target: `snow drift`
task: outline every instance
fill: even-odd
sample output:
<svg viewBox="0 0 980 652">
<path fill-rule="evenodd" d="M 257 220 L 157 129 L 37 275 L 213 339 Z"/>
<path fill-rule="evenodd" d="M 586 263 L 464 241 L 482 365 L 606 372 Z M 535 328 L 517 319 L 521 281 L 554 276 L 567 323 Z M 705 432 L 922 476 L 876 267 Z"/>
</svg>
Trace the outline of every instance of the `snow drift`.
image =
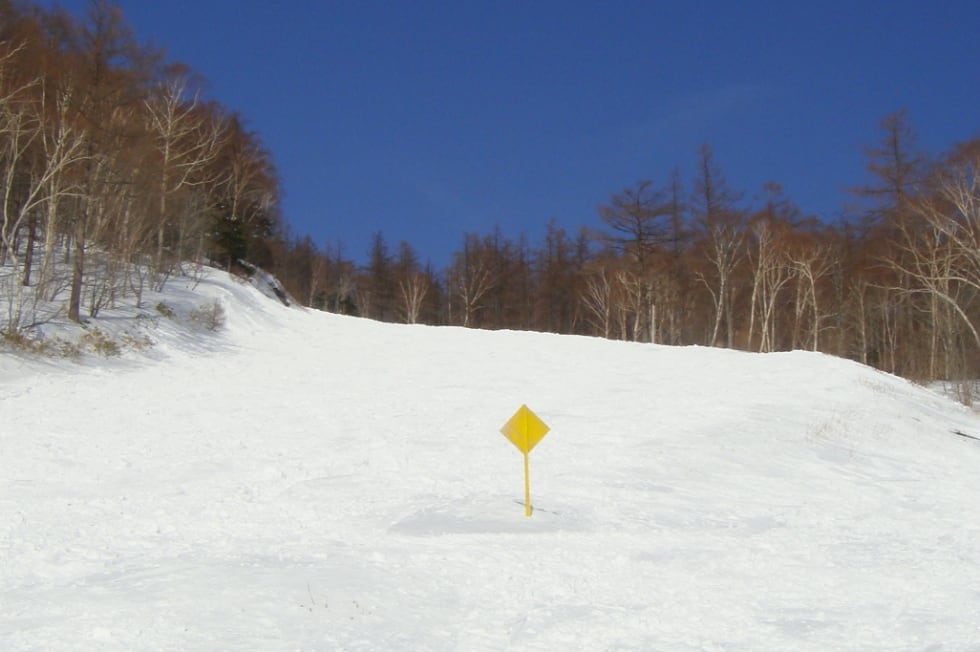
<svg viewBox="0 0 980 652">
<path fill-rule="evenodd" d="M 762 355 L 693 347 L 676 348 L 541 334 L 390 325 L 286 307 L 217 271 L 193 288 L 173 288 L 160 300 L 186 316 L 195 305 L 221 305 L 221 330 L 187 330 L 176 319 L 156 318 L 146 333 L 155 347 L 106 361 L 42 362 L 7 354 L 0 358 L 0 648 L 7 650 L 398 650 L 755 650 L 980 649 L 980 516 L 980 443 L 953 433 L 980 434 L 980 421 L 970 411 L 910 383 L 843 360 L 802 352 Z M 524 518 L 522 458 L 497 430 L 525 402 L 553 429 L 530 455 L 533 518 Z M 108 312 L 98 323 L 110 330 L 124 321 Z"/>
</svg>

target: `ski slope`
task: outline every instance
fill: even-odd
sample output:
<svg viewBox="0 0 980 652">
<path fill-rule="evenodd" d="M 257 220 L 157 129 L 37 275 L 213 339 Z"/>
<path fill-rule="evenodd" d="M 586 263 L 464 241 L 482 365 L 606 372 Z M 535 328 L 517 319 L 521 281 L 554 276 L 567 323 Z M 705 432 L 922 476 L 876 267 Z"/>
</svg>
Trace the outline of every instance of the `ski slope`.
<svg viewBox="0 0 980 652">
<path fill-rule="evenodd" d="M 675 348 L 568 336 L 392 325 L 286 307 L 216 271 L 194 288 L 172 281 L 163 300 L 178 317 L 145 319 L 154 348 L 106 360 L 42 361 L 0 353 L 0 650 L 980 650 L 980 442 L 953 433 L 980 435 L 977 415 L 923 388 L 847 361 L 804 352 L 762 355 L 695 347 Z M 524 402 L 553 429 L 529 456 L 533 517 L 524 518 L 523 457 L 498 430 Z M 186 328 L 178 316 L 214 298 L 224 307 L 226 327 L 216 333 Z M 134 322 L 132 314 L 108 314 L 94 323 L 114 333 Z"/>
</svg>

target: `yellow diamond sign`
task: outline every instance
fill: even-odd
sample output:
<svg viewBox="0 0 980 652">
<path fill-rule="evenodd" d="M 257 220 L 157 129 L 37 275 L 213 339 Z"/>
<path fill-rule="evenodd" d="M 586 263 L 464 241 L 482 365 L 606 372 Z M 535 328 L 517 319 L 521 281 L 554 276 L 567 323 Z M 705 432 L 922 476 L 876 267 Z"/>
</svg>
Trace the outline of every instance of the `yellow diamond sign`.
<svg viewBox="0 0 980 652">
<path fill-rule="evenodd" d="M 522 405 L 507 423 L 500 430 L 522 453 L 527 454 L 540 442 L 550 429 L 538 416 L 525 405 Z"/>
<path fill-rule="evenodd" d="M 500 430 L 523 454 L 525 487 L 525 516 L 530 517 L 532 513 L 530 497 L 529 472 L 529 453 L 551 429 L 544 422 L 525 405 L 522 405 L 513 416 Z"/>
</svg>

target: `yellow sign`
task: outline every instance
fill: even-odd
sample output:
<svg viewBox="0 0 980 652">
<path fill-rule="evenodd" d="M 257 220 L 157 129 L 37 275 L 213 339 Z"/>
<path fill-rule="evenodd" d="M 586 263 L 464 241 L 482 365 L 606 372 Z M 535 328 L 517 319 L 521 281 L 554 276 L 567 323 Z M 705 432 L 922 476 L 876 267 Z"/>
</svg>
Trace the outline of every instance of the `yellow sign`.
<svg viewBox="0 0 980 652">
<path fill-rule="evenodd" d="M 500 430 L 522 453 L 524 458 L 525 494 L 525 516 L 531 517 L 531 508 L 529 484 L 529 453 L 541 440 L 549 432 L 550 428 L 532 411 L 526 405 L 522 405 L 513 416 Z"/>
<path fill-rule="evenodd" d="M 534 447 L 551 429 L 532 411 L 526 405 L 522 405 L 509 421 L 501 428 L 501 432 L 523 453 L 529 453 Z"/>
</svg>

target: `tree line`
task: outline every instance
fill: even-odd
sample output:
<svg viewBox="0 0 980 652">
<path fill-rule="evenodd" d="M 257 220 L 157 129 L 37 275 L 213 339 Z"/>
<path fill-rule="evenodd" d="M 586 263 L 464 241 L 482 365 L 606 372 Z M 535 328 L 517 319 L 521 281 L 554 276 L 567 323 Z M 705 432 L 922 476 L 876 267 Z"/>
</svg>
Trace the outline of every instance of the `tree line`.
<svg viewBox="0 0 980 652">
<path fill-rule="evenodd" d="M 506 236 L 497 229 L 488 234 L 466 233 L 444 271 L 422 265 L 409 243 L 401 242 L 392 252 L 381 233 L 375 233 L 366 266 L 360 267 L 331 251 L 320 252 L 307 237 L 292 240 L 275 272 L 306 305 L 393 322 L 444 324 L 493 329 L 523 329 L 678 345 L 719 346 L 759 352 L 804 349 L 845 357 L 917 380 L 976 378 L 980 368 L 980 140 L 967 141 L 931 161 L 917 151 L 914 133 L 904 111 L 883 118 L 877 143 L 865 149 L 870 182 L 852 191 L 863 207 L 848 218 L 827 223 L 803 212 L 775 183 L 766 183 L 752 203 L 729 185 L 709 146 L 701 147 L 692 183 L 684 185 L 678 172 L 660 183 L 644 179 L 612 195 L 597 211 L 597 226 L 570 233 L 551 220 L 540 243 Z"/>
<path fill-rule="evenodd" d="M 103 307 L 125 300 L 140 304 L 146 288 L 160 289 L 175 272 L 185 273 L 188 262 L 207 261 L 230 269 L 240 258 L 271 265 L 270 244 L 281 230 L 278 181 L 272 158 L 258 135 L 245 128 L 242 118 L 218 103 L 202 99 L 194 73 L 187 66 L 167 61 L 161 52 L 138 44 L 118 7 L 100 0 L 90 3 L 88 15 L 81 22 L 65 12 L 0 0 L 0 262 L 6 271 L 0 280 L 7 303 L 3 330 L 10 334 L 52 316 L 44 307 L 54 305 L 76 321 L 96 316 Z"/>
<path fill-rule="evenodd" d="M 145 288 L 160 289 L 174 273 L 192 274 L 204 263 L 242 272 L 239 260 L 272 271 L 296 301 L 314 308 L 386 321 L 534 330 L 679 345 L 719 346 L 764 352 L 804 348 L 846 357 L 915 379 L 976 378 L 980 365 L 980 140 L 969 140 L 932 159 L 920 154 L 906 113 L 887 115 L 865 153 L 869 182 L 853 191 L 862 208 L 830 224 L 804 212 L 774 183 L 767 183 L 750 202 L 728 183 L 709 145 L 703 146 L 687 184 L 679 171 L 660 181 L 641 180 L 617 192 L 598 208 L 596 225 L 569 233 L 552 219 L 539 243 L 500 232 L 465 233 L 445 270 L 423 263 L 409 242 L 391 245 L 377 232 L 363 266 L 345 256 L 339 244 L 320 247 L 307 236 L 293 236 L 279 213 L 279 185 L 271 154 L 237 114 L 198 93 L 193 71 L 136 42 L 117 7 L 95 0 L 84 19 L 0 0 L 0 260 L 7 307 L 5 333 L 26 329 L 50 316 L 40 307 L 55 305 L 74 320 L 97 316 L 100 308 L 128 301 L 140 306 Z"/>
</svg>

